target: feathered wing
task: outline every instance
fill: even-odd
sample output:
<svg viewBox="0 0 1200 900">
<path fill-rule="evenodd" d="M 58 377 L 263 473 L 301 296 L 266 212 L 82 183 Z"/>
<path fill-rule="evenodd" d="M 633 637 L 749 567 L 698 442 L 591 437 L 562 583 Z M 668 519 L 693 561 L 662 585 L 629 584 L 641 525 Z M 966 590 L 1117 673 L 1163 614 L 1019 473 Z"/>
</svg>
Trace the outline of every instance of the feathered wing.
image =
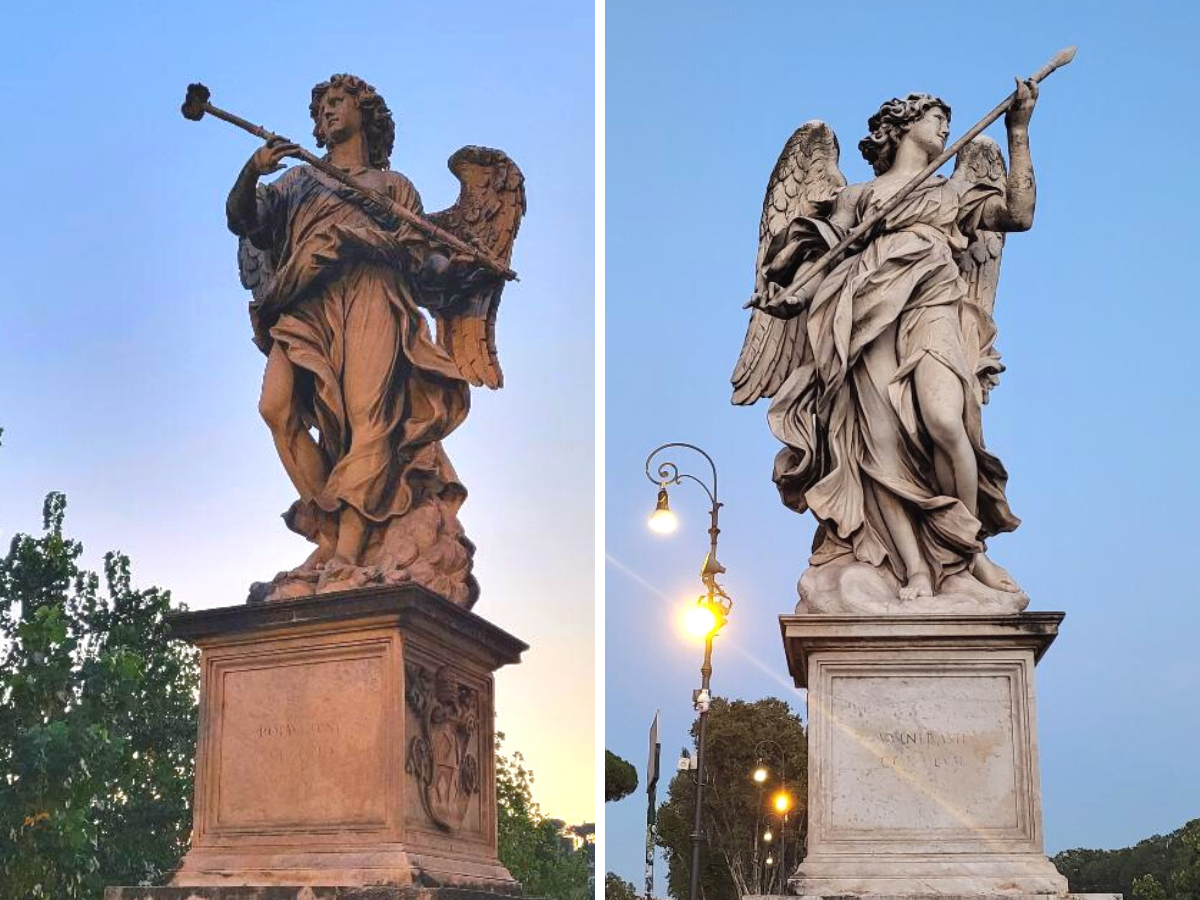
<svg viewBox="0 0 1200 900">
<path fill-rule="evenodd" d="M 771 244 L 797 216 L 810 216 L 822 212 L 846 180 L 838 168 L 839 147 L 835 134 L 827 124 L 814 120 L 801 125 L 785 144 L 769 179 L 760 222 L 760 240 L 755 273 L 755 294 L 766 290 L 764 263 Z M 774 396 L 788 375 L 799 365 L 804 349 L 807 313 L 783 320 L 757 309 L 752 312 L 742 348 L 731 378 L 734 404 L 750 405 L 762 398 Z"/>
<path fill-rule="evenodd" d="M 239 237 L 238 260 L 240 280 L 243 287 L 251 291 L 253 298 L 249 305 L 254 344 L 265 354 L 269 354 L 272 340 L 269 334 L 269 328 L 262 313 L 263 305 L 270 283 L 275 273 L 275 263 L 269 250 L 258 249 L 247 237 Z"/>
<path fill-rule="evenodd" d="M 429 217 L 435 224 L 478 245 L 506 266 L 511 258 L 514 241 L 526 208 L 524 177 L 515 163 L 502 151 L 469 145 L 452 154 L 447 165 L 462 184 L 456 204 Z M 500 277 L 481 267 L 451 267 L 432 293 L 437 297 L 432 309 L 437 325 L 437 341 L 451 356 L 464 378 L 474 386 L 502 387 L 503 379 L 495 342 L 495 323 L 504 283 Z"/>
<path fill-rule="evenodd" d="M 976 375 L 976 400 L 986 404 L 991 389 L 995 387 L 1004 368 L 995 345 L 997 334 L 993 313 L 1005 236 L 1003 232 L 977 230 L 966 250 L 955 258 L 969 289 L 961 316 L 965 350 Z M 953 179 L 974 183 L 985 183 L 1005 190 L 1007 183 L 1006 167 L 1000 147 L 990 137 L 980 136 L 968 143 L 957 155 Z"/>
</svg>

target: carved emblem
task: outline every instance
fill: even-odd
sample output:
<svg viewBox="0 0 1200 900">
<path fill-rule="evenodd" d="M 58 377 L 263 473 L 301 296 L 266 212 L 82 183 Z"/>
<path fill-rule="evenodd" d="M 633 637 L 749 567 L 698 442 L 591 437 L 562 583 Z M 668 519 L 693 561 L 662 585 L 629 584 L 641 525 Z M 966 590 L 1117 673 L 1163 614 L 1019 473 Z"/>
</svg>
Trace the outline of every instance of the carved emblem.
<svg viewBox="0 0 1200 900">
<path fill-rule="evenodd" d="M 479 761 L 473 751 L 478 731 L 479 703 L 478 692 L 458 681 L 451 666 L 443 665 L 433 673 L 423 665 L 406 664 L 406 700 L 418 719 L 421 731 L 409 741 L 405 770 L 420 784 L 423 807 L 430 818 L 441 830 L 452 831 L 461 826 L 472 796 L 481 792 Z"/>
</svg>

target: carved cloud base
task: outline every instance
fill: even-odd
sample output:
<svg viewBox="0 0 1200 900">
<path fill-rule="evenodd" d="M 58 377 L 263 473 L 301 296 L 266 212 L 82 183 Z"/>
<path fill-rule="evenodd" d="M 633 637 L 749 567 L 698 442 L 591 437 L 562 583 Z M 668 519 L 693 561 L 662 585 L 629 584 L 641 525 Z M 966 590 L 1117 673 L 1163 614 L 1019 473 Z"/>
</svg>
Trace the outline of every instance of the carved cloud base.
<svg viewBox="0 0 1200 900">
<path fill-rule="evenodd" d="M 526 645 L 477 616 L 419 587 L 404 585 L 272 603 L 182 613 L 172 617 L 173 634 L 201 648 L 201 694 L 192 846 L 171 883 L 177 887 L 290 886 L 367 886 L 462 887 L 518 894 L 520 888 L 497 858 L 492 672 L 504 664 L 517 662 Z M 312 898 L 343 896 L 309 891 Z"/>
<path fill-rule="evenodd" d="M 848 553 L 817 565 L 810 565 L 803 573 L 798 585 L 799 601 L 794 612 L 798 614 L 857 616 L 891 615 L 1007 615 L 1023 612 L 1031 600 L 1023 591 L 1007 592 L 988 587 L 966 571 L 951 574 L 943 582 L 937 595 L 905 601 L 899 598 L 901 584 L 889 570 L 859 561 Z"/>
<path fill-rule="evenodd" d="M 781 622 L 790 671 L 797 685 L 808 689 L 809 737 L 809 795 L 807 855 L 789 881 L 789 893 L 812 897 L 1012 897 L 1065 895 L 1068 884 L 1044 853 L 1035 718 L 1034 665 L 1055 637 L 1062 613 L 1032 613 L 1006 616 L 783 616 Z"/>
</svg>

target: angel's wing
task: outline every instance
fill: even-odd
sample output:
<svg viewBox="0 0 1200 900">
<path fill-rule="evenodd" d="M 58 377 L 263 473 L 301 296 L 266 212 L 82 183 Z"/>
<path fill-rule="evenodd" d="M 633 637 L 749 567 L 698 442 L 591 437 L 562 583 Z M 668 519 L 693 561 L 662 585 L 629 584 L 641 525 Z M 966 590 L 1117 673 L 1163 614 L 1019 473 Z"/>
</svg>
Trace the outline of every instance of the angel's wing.
<svg viewBox="0 0 1200 900">
<path fill-rule="evenodd" d="M 247 237 L 239 237 L 238 260 L 239 273 L 242 286 L 251 291 L 253 299 L 249 305 L 254 344 L 265 354 L 269 354 L 272 341 L 269 334 L 269 325 L 263 316 L 262 309 L 269 285 L 275 273 L 275 266 L 270 251 L 257 249 Z"/>
<path fill-rule="evenodd" d="M 1004 233 L 978 230 L 966 249 L 956 259 L 968 287 L 967 295 L 962 314 L 962 327 L 967 358 L 976 373 L 976 400 L 985 404 L 1004 367 L 995 346 L 997 331 L 993 316 L 1001 259 L 1005 238 Z M 979 136 L 966 145 L 957 156 L 953 179 L 974 183 L 985 183 L 1006 190 L 1006 169 L 1004 159 L 998 144 L 989 137 Z"/>
<path fill-rule="evenodd" d="M 523 173 L 503 151 L 468 145 L 450 156 L 448 166 L 462 184 L 459 197 L 452 207 L 429 216 L 432 222 L 461 237 L 467 237 L 490 253 L 494 258 L 507 265 L 511 258 L 513 244 L 526 207 Z M 504 282 L 483 268 L 452 267 L 444 281 L 435 287 L 436 301 L 431 306 L 437 325 L 437 341 L 451 356 L 465 379 L 473 385 L 499 388 L 504 383 L 495 343 L 495 322 Z"/>
<path fill-rule="evenodd" d="M 814 120 L 801 125 L 785 144 L 769 179 L 760 222 L 760 242 L 756 264 L 755 293 L 765 290 L 764 261 L 772 241 L 798 216 L 810 216 L 821 212 L 846 180 L 838 168 L 839 147 L 835 134 L 827 124 Z M 756 309 L 752 314 L 743 345 L 732 376 L 734 404 L 749 405 L 764 397 L 772 397 L 792 370 L 798 366 L 803 353 L 807 313 L 788 319 L 781 319 Z"/>
</svg>

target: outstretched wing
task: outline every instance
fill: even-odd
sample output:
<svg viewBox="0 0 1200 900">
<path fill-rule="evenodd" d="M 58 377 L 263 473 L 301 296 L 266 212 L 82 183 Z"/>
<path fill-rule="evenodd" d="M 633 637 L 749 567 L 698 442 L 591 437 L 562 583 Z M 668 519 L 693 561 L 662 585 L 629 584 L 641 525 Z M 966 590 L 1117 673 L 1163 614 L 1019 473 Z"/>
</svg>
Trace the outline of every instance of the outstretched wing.
<svg viewBox="0 0 1200 900">
<path fill-rule="evenodd" d="M 976 374 L 976 400 L 985 404 L 1004 367 L 995 345 L 997 334 L 993 313 L 1005 236 L 1003 232 L 977 230 L 967 248 L 956 259 L 968 288 L 962 315 L 962 327 L 967 357 Z M 953 179 L 973 183 L 985 183 L 1006 190 L 1006 167 L 1000 147 L 989 137 L 979 136 L 966 145 L 957 156 Z"/>
<path fill-rule="evenodd" d="M 814 120 L 801 125 L 785 144 L 769 179 L 760 222 L 760 242 L 756 262 L 755 293 L 766 290 L 764 263 L 773 240 L 798 216 L 810 216 L 823 213 L 838 190 L 846 185 L 846 180 L 838 168 L 839 147 L 835 134 L 827 124 Z M 756 309 L 752 314 L 741 351 L 731 378 L 734 404 L 749 405 L 764 397 L 772 397 L 792 370 L 798 366 L 803 353 L 807 313 L 788 319 L 781 319 Z"/>
<path fill-rule="evenodd" d="M 468 238 L 506 265 L 510 262 L 514 240 L 526 208 L 524 177 L 517 165 L 502 151 L 468 145 L 452 155 L 447 163 L 462 185 L 455 205 L 428 217 L 437 225 L 461 237 Z M 499 388 L 504 384 L 495 342 L 495 321 L 505 281 L 479 266 L 451 266 L 434 287 L 432 309 L 436 321 L 438 343 L 449 353 L 465 379 L 473 385 Z"/>
</svg>

